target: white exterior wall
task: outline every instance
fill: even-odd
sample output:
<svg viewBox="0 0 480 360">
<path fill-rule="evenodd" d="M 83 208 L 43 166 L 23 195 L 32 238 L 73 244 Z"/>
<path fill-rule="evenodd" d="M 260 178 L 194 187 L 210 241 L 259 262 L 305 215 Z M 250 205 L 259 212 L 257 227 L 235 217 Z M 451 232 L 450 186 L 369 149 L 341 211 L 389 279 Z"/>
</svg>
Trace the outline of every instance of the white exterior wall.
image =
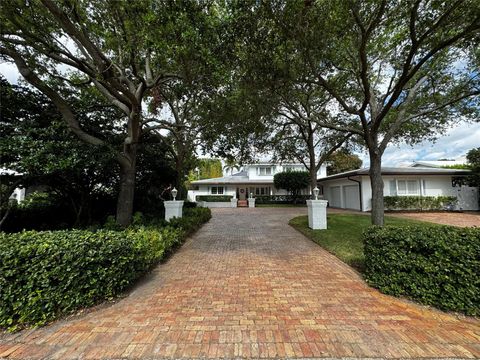
<svg viewBox="0 0 480 360">
<path fill-rule="evenodd" d="M 384 196 L 396 196 L 396 193 L 391 193 L 390 184 L 390 180 L 418 180 L 420 185 L 420 196 L 453 196 L 458 198 L 457 210 L 479 210 L 478 201 L 478 189 L 465 186 L 459 187 L 452 187 L 452 175 L 402 175 L 390 176 L 383 176 L 384 186 Z M 329 201 L 332 197 L 332 187 L 340 186 L 341 207 L 345 209 L 344 192 L 343 187 L 355 184 L 355 182 L 344 179 L 336 179 L 321 183 L 324 187 L 324 197 Z M 362 211 L 371 211 L 371 201 L 372 195 L 370 178 L 367 176 L 358 176 L 354 178 L 357 180 L 361 179 Z"/>
<path fill-rule="evenodd" d="M 211 194 L 210 188 L 213 186 L 223 186 L 224 188 L 224 193 L 220 195 L 223 195 L 236 197 L 236 185 L 199 185 L 199 190 L 188 190 L 187 199 L 188 201 L 195 202 L 196 196 L 203 195 L 218 195 L 216 194 Z"/>
<path fill-rule="evenodd" d="M 285 171 L 288 169 L 295 171 L 308 171 L 304 165 L 298 164 L 273 165 L 263 164 L 252 164 L 244 166 L 244 171 L 247 171 L 250 180 L 271 181 L 273 182 L 273 178 L 275 174 Z M 272 175 L 259 175 L 259 167 L 272 167 Z M 322 165 L 317 174 L 317 178 L 325 177 L 327 173 L 326 172 L 326 165 Z"/>
<path fill-rule="evenodd" d="M 25 198 L 26 189 L 24 188 L 16 188 L 13 192 L 10 197 L 10 199 L 15 199 L 18 203 L 23 201 Z"/>
</svg>

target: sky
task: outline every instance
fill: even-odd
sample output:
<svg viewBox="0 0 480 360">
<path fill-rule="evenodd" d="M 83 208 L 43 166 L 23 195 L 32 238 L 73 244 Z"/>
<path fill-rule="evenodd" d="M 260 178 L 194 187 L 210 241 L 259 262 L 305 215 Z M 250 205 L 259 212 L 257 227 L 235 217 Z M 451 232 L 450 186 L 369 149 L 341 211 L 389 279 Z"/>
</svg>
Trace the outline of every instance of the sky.
<svg viewBox="0 0 480 360">
<path fill-rule="evenodd" d="M 410 164 L 415 161 L 425 160 L 452 159 L 457 159 L 464 156 L 472 148 L 480 147 L 480 121 L 476 123 L 460 123 L 445 132 L 444 136 L 440 137 L 434 142 L 427 141 L 416 145 L 414 147 L 404 144 L 399 146 L 393 145 L 389 146 L 386 150 L 383 157 L 383 166 L 404 166 Z M 0 72 L 10 83 L 17 83 L 20 76 L 16 68 L 13 64 L 5 63 L 0 63 Z M 359 157 L 363 160 L 363 167 L 369 166 L 368 152 L 358 152 Z"/>
</svg>

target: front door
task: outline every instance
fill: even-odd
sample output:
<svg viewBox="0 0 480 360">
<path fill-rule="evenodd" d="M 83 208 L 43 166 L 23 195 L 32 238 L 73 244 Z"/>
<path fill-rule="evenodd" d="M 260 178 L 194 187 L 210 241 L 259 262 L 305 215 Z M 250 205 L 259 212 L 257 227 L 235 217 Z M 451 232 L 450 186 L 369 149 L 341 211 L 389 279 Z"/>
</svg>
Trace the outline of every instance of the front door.
<svg viewBox="0 0 480 360">
<path fill-rule="evenodd" d="M 240 187 L 238 188 L 237 189 L 239 198 L 238 196 L 239 201 L 240 200 L 246 200 L 247 197 L 246 196 L 248 190 L 244 187 Z"/>
</svg>

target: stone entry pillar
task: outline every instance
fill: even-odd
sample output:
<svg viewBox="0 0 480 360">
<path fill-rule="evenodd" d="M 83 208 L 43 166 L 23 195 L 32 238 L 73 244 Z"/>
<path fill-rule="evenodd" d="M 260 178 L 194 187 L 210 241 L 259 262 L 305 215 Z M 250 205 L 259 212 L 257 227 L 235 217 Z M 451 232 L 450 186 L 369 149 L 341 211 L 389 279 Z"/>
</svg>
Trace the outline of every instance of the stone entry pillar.
<svg viewBox="0 0 480 360">
<path fill-rule="evenodd" d="M 308 214 L 308 221 L 310 229 L 327 229 L 327 222 L 326 209 L 328 202 L 327 200 L 307 200 Z"/>
<path fill-rule="evenodd" d="M 183 200 L 179 201 L 173 200 L 175 201 L 164 201 L 165 211 L 165 220 L 168 221 L 173 218 L 175 217 L 180 218 L 183 216 L 183 206 L 184 202 Z"/>
</svg>

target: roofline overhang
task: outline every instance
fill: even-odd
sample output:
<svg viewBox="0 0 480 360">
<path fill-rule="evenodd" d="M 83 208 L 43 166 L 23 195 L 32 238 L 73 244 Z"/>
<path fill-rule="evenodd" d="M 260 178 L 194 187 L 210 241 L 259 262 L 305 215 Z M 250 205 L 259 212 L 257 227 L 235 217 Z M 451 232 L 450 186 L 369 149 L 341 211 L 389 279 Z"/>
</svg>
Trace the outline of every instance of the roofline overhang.
<svg viewBox="0 0 480 360">
<path fill-rule="evenodd" d="M 406 172 L 390 171 L 382 171 L 381 175 L 410 176 L 418 175 L 427 176 L 437 175 L 444 176 L 467 176 L 471 174 L 471 172 L 467 170 L 463 170 L 454 172 L 430 172 L 426 171 L 422 172 L 418 171 L 412 172 Z M 333 175 L 322 178 L 317 179 L 317 182 L 320 182 L 345 178 L 357 176 L 369 176 L 369 172 L 361 172 L 363 173 L 355 172 L 349 172 L 351 173 L 346 173 Z"/>
</svg>

